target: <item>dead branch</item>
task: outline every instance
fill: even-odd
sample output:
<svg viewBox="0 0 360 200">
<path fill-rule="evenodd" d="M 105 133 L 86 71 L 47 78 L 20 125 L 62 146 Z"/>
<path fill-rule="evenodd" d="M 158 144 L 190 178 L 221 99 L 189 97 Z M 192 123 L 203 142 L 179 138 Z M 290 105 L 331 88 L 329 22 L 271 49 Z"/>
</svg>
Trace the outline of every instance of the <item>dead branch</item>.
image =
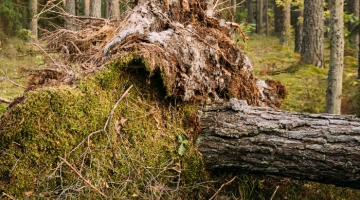
<svg viewBox="0 0 360 200">
<path fill-rule="evenodd" d="M 11 104 L 13 102 L 11 100 L 5 99 L 1 97 L 0 98 L 0 102 L 7 103 L 7 104 Z"/>
<path fill-rule="evenodd" d="M 9 195 L 4 192 L 2 193 L 4 197 L 5 196 L 9 198 L 10 199 L 15 200 L 15 198 L 13 196 Z"/>
<path fill-rule="evenodd" d="M 273 200 L 274 197 L 279 187 L 280 186 L 277 186 L 270 200 Z"/>
<path fill-rule="evenodd" d="M 228 185 L 236 179 L 236 175 L 235 177 L 226 183 L 221 185 L 221 186 L 217 191 L 209 200 L 211 200 L 215 198 L 216 196 L 224 186 Z"/>
<path fill-rule="evenodd" d="M 26 89 L 26 87 L 14 82 L 15 81 L 13 81 L 6 75 L 4 71 L 0 69 L 0 70 L 5 77 L 3 80 L 5 80 L 19 87 Z M 1 78 L 0 80 L 1 82 Z"/>
<path fill-rule="evenodd" d="M 71 164 L 66 161 L 67 160 L 63 158 L 59 156 L 58 156 L 61 160 L 69 166 L 80 178 L 92 188 L 95 190 L 104 197 L 107 198 L 109 197 L 103 193 L 97 188 L 93 185 L 92 185 L 90 181 L 86 180 L 77 170 L 76 168 L 71 165 Z"/>
</svg>

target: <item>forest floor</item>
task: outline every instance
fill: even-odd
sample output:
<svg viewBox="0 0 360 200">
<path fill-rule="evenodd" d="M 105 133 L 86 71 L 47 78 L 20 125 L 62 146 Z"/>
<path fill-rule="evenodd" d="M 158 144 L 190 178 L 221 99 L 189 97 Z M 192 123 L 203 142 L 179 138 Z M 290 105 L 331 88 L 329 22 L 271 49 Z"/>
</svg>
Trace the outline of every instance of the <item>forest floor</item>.
<svg viewBox="0 0 360 200">
<path fill-rule="evenodd" d="M 324 113 L 328 66 L 330 53 L 329 48 L 329 39 L 325 43 L 325 55 L 326 65 L 325 69 L 320 69 L 313 66 L 301 63 L 299 54 L 293 52 L 294 46 L 293 42 L 289 47 L 280 46 L 278 38 L 274 36 L 264 37 L 266 36 L 250 35 L 250 40 L 245 44 L 239 44 L 244 52 L 255 65 L 254 73 L 261 80 L 272 79 L 282 82 L 286 86 L 288 93 L 284 100 L 280 109 L 299 112 L 318 113 Z M 329 185 L 304 181 L 296 181 L 285 178 L 272 177 L 266 176 L 252 176 L 244 175 L 238 178 L 242 183 L 238 191 L 241 196 L 239 199 L 254 199 L 254 196 L 259 197 L 272 195 L 276 186 L 280 186 L 275 199 L 360 199 L 360 190 L 355 190 L 348 188 L 342 188 Z M 7 44 L 3 45 L 0 54 L 0 69 L 4 71 L 12 80 L 26 86 L 26 79 L 25 74 L 21 72 L 21 68 L 40 68 L 45 67 L 45 54 L 41 54 L 22 56 L 29 50 L 33 48 L 28 43 L 18 40 L 9 40 Z M 356 81 L 357 73 L 357 58 L 350 56 L 357 53 L 347 45 L 344 70 L 343 91 L 343 101 L 342 110 L 343 114 L 356 114 L 360 117 L 360 110 L 358 106 L 360 99 L 360 81 Z M 12 100 L 17 97 L 22 95 L 24 90 L 8 82 L 1 82 L 0 87 L 0 96 Z M 6 111 L 7 104 L 0 104 L 0 115 Z M 231 188 L 224 188 L 223 192 L 228 192 L 234 194 Z M 227 176 L 223 179 L 230 179 L 233 177 Z"/>
</svg>

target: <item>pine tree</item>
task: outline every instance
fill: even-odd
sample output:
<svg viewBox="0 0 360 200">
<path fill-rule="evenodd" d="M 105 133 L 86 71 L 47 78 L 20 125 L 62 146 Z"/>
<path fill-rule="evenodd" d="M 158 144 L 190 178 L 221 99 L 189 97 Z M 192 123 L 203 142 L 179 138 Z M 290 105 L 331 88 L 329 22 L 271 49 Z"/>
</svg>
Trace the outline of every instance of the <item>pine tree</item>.
<svg viewBox="0 0 360 200">
<path fill-rule="evenodd" d="M 32 18 L 30 23 L 30 27 L 31 35 L 35 37 L 36 39 L 38 36 L 38 30 L 37 32 L 38 25 L 38 21 L 36 17 L 34 19 L 34 17 L 37 13 L 37 0 L 30 0 L 29 2 L 30 18 Z"/>
<path fill-rule="evenodd" d="M 253 0 L 246 0 L 247 15 L 247 19 L 246 20 L 248 24 L 252 24 L 253 22 L 254 15 L 253 14 Z"/>
<path fill-rule="evenodd" d="M 324 22 L 323 18 L 324 14 L 323 0 L 304 0 L 304 10 L 303 35 L 301 51 L 301 58 L 305 63 L 312 64 L 320 68 L 324 68 Z"/>
<path fill-rule="evenodd" d="M 101 18 L 101 0 L 90 0 L 90 16 L 93 17 Z"/>
<path fill-rule="evenodd" d="M 331 40 L 329 69 L 328 80 L 328 84 L 326 98 L 326 105 L 325 112 L 333 114 L 341 114 L 341 106 L 342 84 L 343 71 L 344 53 L 344 20 L 343 16 L 344 0 L 330 0 L 331 18 L 330 16 L 331 28 L 330 32 Z"/>
<path fill-rule="evenodd" d="M 291 5 L 290 0 L 286 1 L 288 2 L 284 2 L 285 4 L 283 12 L 282 26 L 280 34 L 280 44 L 283 45 L 288 45 L 288 38 L 290 35 L 290 31 L 291 13 Z"/>
</svg>

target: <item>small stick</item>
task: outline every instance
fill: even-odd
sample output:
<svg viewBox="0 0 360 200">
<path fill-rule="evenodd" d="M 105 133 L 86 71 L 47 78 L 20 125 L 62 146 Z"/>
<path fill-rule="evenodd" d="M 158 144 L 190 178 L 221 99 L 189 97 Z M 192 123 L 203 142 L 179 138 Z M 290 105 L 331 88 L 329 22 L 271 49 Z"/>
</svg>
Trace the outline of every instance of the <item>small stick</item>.
<svg viewBox="0 0 360 200">
<path fill-rule="evenodd" d="M 276 189 L 273 194 L 270 200 L 274 200 L 273 199 L 279 187 L 278 185 L 276 188 Z"/>
<path fill-rule="evenodd" d="M 229 184 L 233 181 L 234 181 L 236 177 L 236 175 L 233 179 L 226 183 L 221 185 L 221 186 L 218 190 L 209 200 L 211 200 L 215 198 L 216 196 L 220 191 L 223 187 Z"/>
<path fill-rule="evenodd" d="M 7 103 L 7 104 L 11 104 L 13 102 L 11 100 L 5 99 L 1 97 L 0 98 L 0 102 Z"/>
<path fill-rule="evenodd" d="M 77 171 L 78 170 L 74 168 L 76 167 L 74 167 L 63 158 L 59 156 L 58 156 L 61 160 L 69 166 L 80 178 L 92 188 L 101 194 L 103 197 L 107 198 L 109 197 L 104 194 L 104 192 L 103 194 L 100 190 L 90 183 L 91 182 L 87 180 Z"/>
<path fill-rule="evenodd" d="M 0 69 L 0 70 L 5 77 L 5 81 L 6 80 L 15 85 L 22 88 L 26 89 L 26 87 L 16 83 L 9 78 L 5 73 L 4 71 Z"/>
<path fill-rule="evenodd" d="M 9 195 L 4 192 L 2 194 L 10 199 L 15 200 L 15 198 L 10 195 Z"/>
</svg>

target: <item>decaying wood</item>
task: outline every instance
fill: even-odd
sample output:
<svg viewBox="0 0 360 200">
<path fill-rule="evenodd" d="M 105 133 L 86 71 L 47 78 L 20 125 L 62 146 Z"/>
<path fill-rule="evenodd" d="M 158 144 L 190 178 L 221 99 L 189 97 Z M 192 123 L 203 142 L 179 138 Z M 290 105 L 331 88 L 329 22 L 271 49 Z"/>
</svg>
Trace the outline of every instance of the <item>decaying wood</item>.
<svg viewBox="0 0 360 200">
<path fill-rule="evenodd" d="M 210 169 L 225 168 L 236 168 L 245 173 L 277 175 L 296 179 L 307 180 L 355 188 L 360 188 L 360 120 L 352 116 L 328 114 L 309 114 L 284 111 L 262 107 L 249 107 L 245 101 L 231 99 L 229 103 L 219 102 L 205 108 L 199 115 L 199 122 L 202 129 L 197 142 L 199 150 Z"/>
<path fill-rule="evenodd" d="M 0 97 L 0 102 L 8 104 L 11 104 L 12 102 L 13 101 Z"/>
</svg>

